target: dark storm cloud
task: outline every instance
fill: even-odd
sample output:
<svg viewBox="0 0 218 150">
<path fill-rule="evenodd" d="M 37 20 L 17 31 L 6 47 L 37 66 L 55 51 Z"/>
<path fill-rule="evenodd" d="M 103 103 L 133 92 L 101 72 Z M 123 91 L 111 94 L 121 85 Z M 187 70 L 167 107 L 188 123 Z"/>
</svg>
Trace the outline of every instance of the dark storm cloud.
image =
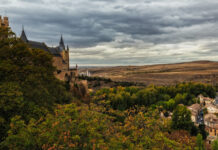
<svg viewBox="0 0 218 150">
<path fill-rule="evenodd" d="M 20 35 L 22 23 L 24 26 L 29 38 L 33 40 L 44 41 L 50 45 L 57 45 L 60 35 L 63 34 L 66 44 L 70 44 L 72 63 L 77 62 L 83 64 L 87 64 L 91 63 L 98 64 L 110 64 L 111 61 L 114 64 L 133 64 L 156 63 L 167 63 L 175 61 L 196 60 L 200 59 L 206 56 L 211 56 L 216 54 L 217 46 L 213 43 L 218 43 L 218 2 L 214 1 L 198 0 L 182 0 L 178 1 L 166 0 L 91 0 L 76 0 L 78 1 L 64 0 L 0 0 L 0 10 L 4 11 L 6 10 L 11 22 L 12 29 Z M 216 59 L 214 56 L 210 59 Z"/>
</svg>

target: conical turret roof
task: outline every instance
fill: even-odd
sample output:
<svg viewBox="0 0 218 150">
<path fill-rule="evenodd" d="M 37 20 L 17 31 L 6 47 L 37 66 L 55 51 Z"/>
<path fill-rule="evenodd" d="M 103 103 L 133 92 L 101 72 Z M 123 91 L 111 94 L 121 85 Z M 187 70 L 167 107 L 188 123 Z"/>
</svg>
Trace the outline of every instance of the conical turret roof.
<svg viewBox="0 0 218 150">
<path fill-rule="evenodd" d="M 66 50 L 65 49 L 64 41 L 62 36 L 61 34 L 60 42 L 59 43 L 59 47 L 64 49 L 62 50 Z"/>
<path fill-rule="evenodd" d="M 28 42 L 28 40 L 24 30 L 24 27 L 22 27 L 22 32 L 20 37 L 22 41 L 23 40 L 24 42 Z"/>
</svg>

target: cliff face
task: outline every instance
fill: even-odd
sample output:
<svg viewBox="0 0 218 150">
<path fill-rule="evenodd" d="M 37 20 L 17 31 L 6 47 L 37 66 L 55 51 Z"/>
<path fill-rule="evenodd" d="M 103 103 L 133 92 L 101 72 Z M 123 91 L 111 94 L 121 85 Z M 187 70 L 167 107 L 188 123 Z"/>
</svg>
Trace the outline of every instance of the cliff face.
<svg viewBox="0 0 218 150">
<path fill-rule="evenodd" d="M 75 81 L 71 81 L 70 84 L 70 88 L 71 92 L 75 95 L 73 96 L 80 98 L 83 102 L 88 103 L 90 102 L 90 98 L 89 93 L 88 84 L 87 80 L 83 80 L 77 81 L 77 80 Z"/>
</svg>

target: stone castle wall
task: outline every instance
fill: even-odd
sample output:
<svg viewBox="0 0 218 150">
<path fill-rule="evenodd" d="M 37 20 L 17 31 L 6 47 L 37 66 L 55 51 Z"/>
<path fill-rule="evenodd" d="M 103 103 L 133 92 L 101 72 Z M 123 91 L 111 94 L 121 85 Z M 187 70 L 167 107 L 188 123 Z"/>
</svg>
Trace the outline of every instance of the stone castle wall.
<svg viewBox="0 0 218 150">
<path fill-rule="evenodd" d="M 57 69 L 58 70 L 64 71 L 68 71 L 69 62 L 65 60 L 61 57 L 53 56 L 53 67 L 54 65 Z"/>
<path fill-rule="evenodd" d="M 0 27 L 9 27 L 9 24 L 8 17 L 3 17 L 3 19 L 0 15 Z"/>
<path fill-rule="evenodd" d="M 53 56 L 53 67 L 54 65 L 57 69 L 57 72 L 55 72 L 55 76 L 59 79 L 63 81 L 75 81 L 78 76 L 78 72 L 77 68 L 73 69 L 70 69 L 69 66 L 69 55 L 68 51 L 62 51 L 61 53 L 61 57 L 59 56 Z"/>
</svg>

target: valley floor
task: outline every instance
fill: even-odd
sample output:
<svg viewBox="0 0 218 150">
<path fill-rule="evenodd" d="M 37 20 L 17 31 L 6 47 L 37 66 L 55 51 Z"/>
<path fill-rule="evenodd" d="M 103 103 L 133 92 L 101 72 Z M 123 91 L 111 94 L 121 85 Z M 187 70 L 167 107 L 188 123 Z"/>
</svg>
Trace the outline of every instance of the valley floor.
<svg viewBox="0 0 218 150">
<path fill-rule="evenodd" d="M 189 81 L 198 82 L 209 83 L 214 85 L 218 83 L 218 62 L 204 61 L 195 61 L 197 62 L 192 62 L 173 64 L 150 65 L 140 66 L 122 66 L 112 67 L 94 68 L 90 68 L 89 71 L 91 74 L 91 76 L 95 76 L 99 77 L 110 78 L 114 81 L 133 82 L 142 83 L 147 85 L 149 84 L 162 85 L 166 85 L 175 84 L 181 82 L 191 82 Z M 80 70 L 84 72 L 84 69 Z"/>
</svg>

